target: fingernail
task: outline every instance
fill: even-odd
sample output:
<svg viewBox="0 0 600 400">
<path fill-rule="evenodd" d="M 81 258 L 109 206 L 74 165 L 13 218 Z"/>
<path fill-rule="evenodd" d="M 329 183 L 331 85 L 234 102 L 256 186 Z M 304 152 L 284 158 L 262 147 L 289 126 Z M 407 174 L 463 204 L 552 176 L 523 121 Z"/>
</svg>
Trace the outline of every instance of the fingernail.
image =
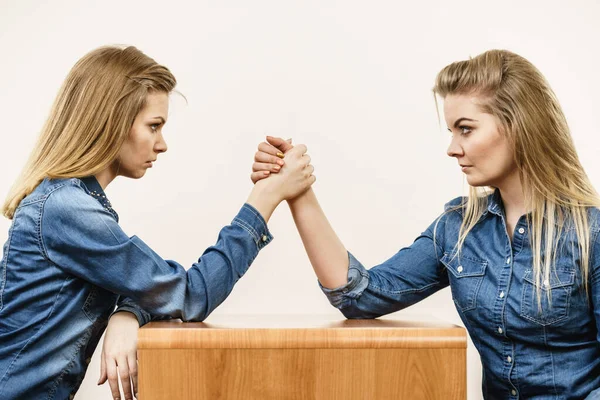
<svg viewBox="0 0 600 400">
<path fill-rule="evenodd" d="M 282 167 L 280 165 L 276 165 L 275 164 L 274 169 L 278 170 Z"/>
<path fill-rule="evenodd" d="M 280 152 L 278 152 L 277 155 L 278 157 L 283 158 L 284 158 L 284 154 Z"/>
<path fill-rule="evenodd" d="M 277 160 L 277 164 L 281 166 L 285 165 L 284 164 L 284 161 L 282 160 Z"/>
<path fill-rule="evenodd" d="M 269 175 L 270 172 L 268 171 L 264 171 L 264 175 Z"/>
</svg>

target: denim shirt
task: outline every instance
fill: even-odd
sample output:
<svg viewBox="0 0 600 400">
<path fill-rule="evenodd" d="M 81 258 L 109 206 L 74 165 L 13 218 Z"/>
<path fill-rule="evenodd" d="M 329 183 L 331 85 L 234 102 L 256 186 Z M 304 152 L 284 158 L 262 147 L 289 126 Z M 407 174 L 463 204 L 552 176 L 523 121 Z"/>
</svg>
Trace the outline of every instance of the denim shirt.
<svg viewBox="0 0 600 400">
<path fill-rule="evenodd" d="M 272 237 L 262 216 L 248 204 L 243 205 L 231 224 L 221 230 L 216 244 L 208 248 L 187 272 L 179 263 L 163 259 L 137 236 L 127 236 L 118 224 L 118 217 L 95 178 L 45 180 L 21 202 L 15 213 L 0 265 L 0 399 L 66 399 L 72 397 L 80 385 L 95 348 L 117 303 L 120 310 L 133 311 L 141 325 L 151 320 L 151 316 L 179 318 L 185 321 L 200 321 L 206 318 L 228 295 L 239 278 L 243 276 L 261 249 L 271 241 Z"/>
<path fill-rule="evenodd" d="M 468 235 L 458 257 L 455 247 L 463 218 L 462 209 L 455 209 L 464 199 L 458 198 L 447 204 L 445 213 L 440 217 L 408 247 L 404 248 L 384 263 L 367 270 L 349 253 L 348 283 L 341 287 L 332 289 L 321 287 L 331 303 L 348 318 L 373 318 L 405 308 L 448 286 L 459 314 L 481 357 L 483 369 L 482 391 L 485 399 L 569 399 L 600 399 L 600 366 L 600 246 L 598 237 L 600 214 L 598 209 L 589 209 L 591 245 L 589 291 L 587 295 L 581 274 L 576 232 L 572 229 L 566 230 L 560 239 L 556 261 L 550 279 L 542 284 L 542 308 L 540 312 L 532 270 L 532 250 L 529 242 L 526 217 L 522 216 L 515 227 L 512 243 L 509 238 L 501 199 L 497 190 L 488 199 L 488 208 Z M 546 292 L 551 290 L 551 307 L 547 299 Z"/>
</svg>

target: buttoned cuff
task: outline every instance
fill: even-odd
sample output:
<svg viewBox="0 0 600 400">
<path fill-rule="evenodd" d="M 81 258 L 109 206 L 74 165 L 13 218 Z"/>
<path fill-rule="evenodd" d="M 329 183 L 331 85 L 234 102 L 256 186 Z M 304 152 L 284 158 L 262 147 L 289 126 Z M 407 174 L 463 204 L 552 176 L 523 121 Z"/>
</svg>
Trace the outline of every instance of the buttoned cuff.
<svg viewBox="0 0 600 400">
<path fill-rule="evenodd" d="M 138 321 L 140 327 L 141 327 L 151 321 L 151 315 L 140 309 L 136 307 L 129 305 L 121 305 L 112 313 L 110 317 L 119 312 L 129 312 L 135 315 Z"/>
<path fill-rule="evenodd" d="M 140 327 L 146 324 L 152 320 L 152 315 L 144 310 L 135 303 L 130 298 L 121 296 L 118 301 L 116 310 L 114 310 L 110 317 L 116 313 L 125 311 L 131 313 L 135 315 L 138 321 Z"/>
<path fill-rule="evenodd" d="M 359 297 L 367 287 L 369 282 L 369 276 L 368 272 L 360 262 L 348 251 L 349 264 L 348 273 L 348 280 L 346 284 L 336 288 L 331 289 L 323 287 L 319 281 L 318 283 L 321 289 L 327 297 L 330 303 L 335 307 L 339 309 L 345 308 L 351 305 L 351 300 Z"/>
<path fill-rule="evenodd" d="M 273 240 L 273 237 L 269 231 L 266 222 L 262 216 L 254 207 L 247 203 L 245 203 L 240 210 L 236 217 L 233 219 L 232 224 L 240 226 L 250 234 L 257 246 L 259 250 L 263 248 Z"/>
</svg>

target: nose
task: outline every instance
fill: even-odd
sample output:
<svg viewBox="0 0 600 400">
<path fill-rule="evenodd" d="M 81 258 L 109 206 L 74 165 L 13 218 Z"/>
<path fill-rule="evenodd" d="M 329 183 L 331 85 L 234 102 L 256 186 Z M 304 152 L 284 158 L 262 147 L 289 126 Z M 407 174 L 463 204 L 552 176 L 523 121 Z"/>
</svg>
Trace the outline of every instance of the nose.
<svg viewBox="0 0 600 400">
<path fill-rule="evenodd" d="M 154 151 L 157 153 L 163 153 L 167 151 L 168 147 L 166 142 L 161 132 L 158 136 L 158 139 L 156 143 L 155 142 Z"/>
<path fill-rule="evenodd" d="M 456 158 L 460 157 L 464 155 L 464 152 L 462 148 L 455 137 L 453 136 L 451 140 L 450 144 L 447 149 L 447 155 L 451 157 L 456 157 Z"/>
</svg>

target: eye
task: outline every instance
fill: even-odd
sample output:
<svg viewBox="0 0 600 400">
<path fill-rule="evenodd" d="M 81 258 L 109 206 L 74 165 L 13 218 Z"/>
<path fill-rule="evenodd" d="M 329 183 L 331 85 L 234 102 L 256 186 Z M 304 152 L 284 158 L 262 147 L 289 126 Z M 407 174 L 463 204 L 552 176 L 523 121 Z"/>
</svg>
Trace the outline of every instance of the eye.
<svg viewBox="0 0 600 400">
<path fill-rule="evenodd" d="M 150 127 L 151 128 L 152 132 L 156 132 L 161 125 L 162 124 L 159 123 L 155 124 L 151 124 Z"/>
<path fill-rule="evenodd" d="M 467 134 L 471 133 L 472 128 L 468 126 L 463 126 L 465 125 L 458 127 L 462 136 L 469 135 Z"/>
</svg>

